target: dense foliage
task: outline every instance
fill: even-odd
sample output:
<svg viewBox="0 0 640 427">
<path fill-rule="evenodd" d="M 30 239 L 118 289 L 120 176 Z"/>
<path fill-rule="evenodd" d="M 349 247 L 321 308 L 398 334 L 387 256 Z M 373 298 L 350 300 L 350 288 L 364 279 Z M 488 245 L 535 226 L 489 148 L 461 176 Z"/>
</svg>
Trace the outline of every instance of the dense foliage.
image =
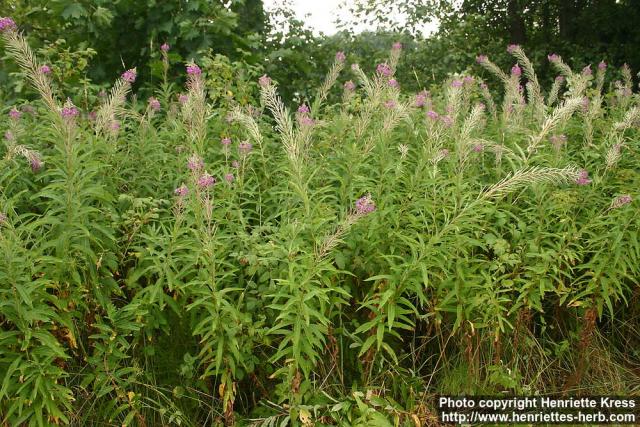
<svg viewBox="0 0 640 427">
<path fill-rule="evenodd" d="M 434 396 L 440 393 L 509 394 L 558 393 L 617 394 L 638 393 L 640 245 L 637 209 L 639 100 L 626 67 L 617 86 L 604 84 L 608 64 L 575 72 L 556 54 L 548 58 L 560 75 L 552 85 L 541 85 L 531 62 L 519 45 L 507 50 L 519 64 L 506 73 L 483 55 L 468 67 L 491 74 L 499 84 L 489 86 L 471 74 L 452 76 L 429 92 L 405 93 L 395 76 L 404 49 L 396 43 L 370 74 L 339 52 L 315 95 L 293 113 L 286 108 L 271 77 L 238 73 L 230 62 L 213 55 L 186 66 L 184 92 L 166 77 L 171 64 L 170 47 L 158 48 L 164 79 L 145 102 L 132 96 L 137 70 L 125 70 L 108 94 L 88 93 L 80 110 L 51 79 L 57 70 L 38 60 L 11 19 L 1 18 L 3 47 L 40 98 L 35 103 L 8 106 L 3 113 L 0 182 L 0 423 L 8 425 L 360 425 L 427 425 L 434 421 Z"/>
</svg>

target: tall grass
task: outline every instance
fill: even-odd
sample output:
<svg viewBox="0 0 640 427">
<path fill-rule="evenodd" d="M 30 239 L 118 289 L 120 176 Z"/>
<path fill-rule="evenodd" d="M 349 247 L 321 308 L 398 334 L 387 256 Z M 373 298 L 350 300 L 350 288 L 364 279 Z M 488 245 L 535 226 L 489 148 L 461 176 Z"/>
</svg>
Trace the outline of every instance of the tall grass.
<svg viewBox="0 0 640 427">
<path fill-rule="evenodd" d="M 575 74 L 559 57 L 550 57 L 564 77 L 545 90 L 521 47 L 509 47 L 519 64 L 507 74 L 483 56 L 477 62 L 498 77 L 503 87 L 489 88 L 479 76 L 456 76 L 423 94 L 404 94 L 394 75 L 403 48 L 396 44 L 372 77 L 355 65 L 345 77 L 345 56 L 339 53 L 311 108 L 304 104 L 293 114 L 278 94 L 277 83 L 263 75 L 253 107 L 216 108 L 207 98 L 208 76 L 195 64 L 187 64 L 188 84 L 180 99 L 166 80 L 149 102 L 129 100 L 136 69 L 125 71 L 94 115 L 81 112 L 54 88 L 17 28 L 3 20 L 2 33 L 6 52 L 15 59 L 40 97 L 32 112 L 22 114 L 12 106 L 3 125 L 0 203 L 0 425 L 419 425 L 433 423 L 436 394 L 638 393 L 640 244 L 637 231 L 638 95 L 632 92 L 629 70 L 623 71 L 623 81 L 605 93 L 603 66 L 594 80 L 588 73 Z M 342 79 L 360 81 L 360 88 L 347 84 L 340 102 L 335 87 Z"/>
</svg>

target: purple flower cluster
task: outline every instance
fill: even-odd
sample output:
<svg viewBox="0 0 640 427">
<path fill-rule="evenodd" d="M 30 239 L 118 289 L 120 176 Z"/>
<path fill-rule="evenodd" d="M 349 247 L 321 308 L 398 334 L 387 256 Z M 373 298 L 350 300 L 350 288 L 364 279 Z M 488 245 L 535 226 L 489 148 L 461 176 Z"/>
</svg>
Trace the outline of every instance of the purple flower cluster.
<svg viewBox="0 0 640 427">
<path fill-rule="evenodd" d="M 345 82 L 344 86 L 344 90 L 351 92 L 355 90 L 356 86 L 353 81 L 349 80 L 350 81 Z"/>
<path fill-rule="evenodd" d="M 224 179 L 228 182 L 226 183 L 231 183 L 233 182 L 235 178 L 233 174 L 232 173 L 229 173 L 225 174 Z"/>
<path fill-rule="evenodd" d="M 485 55 L 478 55 L 476 58 L 476 62 L 479 64 L 483 64 L 487 62 L 488 62 L 488 57 Z"/>
<path fill-rule="evenodd" d="M 179 103 L 183 105 L 189 100 L 188 95 L 184 94 L 180 94 L 178 98 Z"/>
<path fill-rule="evenodd" d="M 74 106 L 66 106 L 62 108 L 61 112 L 61 116 L 65 119 L 72 119 L 78 116 L 79 112 L 77 108 Z"/>
<path fill-rule="evenodd" d="M 402 44 L 399 42 L 394 42 L 392 46 L 392 50 L 398 51 L 402 49 Z"/>
<path fill-rule="evenodd" d="M 264 88 L 270 85 L 271 85 L 272 81 L 271 78 L 269 78 L 266 74 L 262 76 L 258 79 L 258 81 L 259 85 Z"/>
<path fill-rule="evenodd" d="M 414 102 L 414 107 L 424 107 L 429 96 L 429 93 L 425 91 L 419 92 L 421 93 L 416 94 Z"/>
<path fill-rule="evenodd" d="M 554 53 L 547 55 L 548 60 L 553 63 L 560 61 L 560 56 L 555 53 Z"/>
<path fill-rule="evenodd" d="M 583 169 L 580 172 L 579 178 L 576 180 L 576 184 L 579 185 L 584 186 L 589 184 L 592 182 L 590 178 L 589 179 L 589 175 L 588 171 Z"/>
<path fill-rule="evenodd" d="M 358 215 L 365 215 L 375 211 L 376 207 L 375 203 L 372 199 L 370 193 L 358 199 L 355 203 L 355 210 Z"/>
<path fill-rule="evenodd" d="M 554 148 L 558 150 L 563 147 L 562 146 L 566 144 L 567 140 L 567 136 L 563 134 L 559 134 L 561 135 L 554 135 L 550 136 L 550 141 L 554 147 Z"/>
<path fill-rule="evenodd" d="M 336 62 L 343 63 L 345 62 L 346 58 L 345 52 L 339 51 L 335 54 L 335 58 Z"/>
<path fill-rule="evenodd" d="M 516 44 L 511 44 L 507 46 L 507 52 L 511 54 L 516 51 L 516 50 L 520 48 L 520 46 Z"/>
<path fill-rule="evenodd" d="M 216 179 L 212 176 L 206 172 L 204 174 L 199 177 L 197 183 L 200 188 L 205 189 L 210 187 L 214 185 L 216 181 Z"/>
<path fill-rule="evenodd" d="M 394 109 L 396 106 L 396 102 L 393 100 L 387 100 L 386 102 L 385 100 L 384 106 L 388 109 Z"/>
<path fill-rule="evenodd" d="M 591 65 L 588 65 L 582 69 L 582 75 L 585 76 L 591 76 L 592 74 Z"/>
<path fill-rule="evenodd" d="M 603 71 L 605 71 L 607 67 L 607 66 L 606 62 L 602 61 L 598 64 L 598 70 Z"/>
<path fill-rule="evenodd" d="M 39 171 L 42 167 L 43 166 L 43 162 L 41 160 L 37 155 L 33 154 L 32 154 L 29 159 L 31 168 L 33 173 L 35 173 Z"/>
<path fill-rule="evenodd" d="M 161 51 L 166 53 L 167 52 L 170 50 L 170 46 L 169 44 L 165 42 L 160 47 L 160 49 Z"/>
<path fill-rule="evenodd" d="M 47 75 L 51 73 L 52 70 L 51 69 L 48 65 L 42 65 L 39 70 L 41 74 Z"/>
<path fill-rule="evenodd" d="M 439 114 L 435 111 L 431 110 L 426 113 L 426 115 L 427 117 L 432 120 L 435 121 L 439 119 Z"/>
<path fill-rule="evenodd" d="M 202 72 L 198 65 L 194 64 L 190 64 L 186 66 L 186 71 L 188 75 L 193 76 L 197 76 L 201 75 Z"/>
<path fill-rule="evenodd" d="M 161 107 L 161 105 L 159 101 L 154 97 L 150 97 L 148 100 L 149 107 L 154 111 L 156 112 L 160 111 Z"/>
<path fill-rule="evenodd" d="M 312 118 L 305 114 L 306 115 L 301 115 L 298 117 L 298 121 L 301 126 L 304 126 L 309 127 L 314 125 L 316 123 L 315 122 Z"/>
<path fill-rule="evenodd" d="M 611 207 L 612 209 L 619 208 L 623 206 L 632 202 L 632 198 L 630 195 L 626 194 L 625 195 L 621 195 L 615 198 L 612 202 Z"/>
<path fill-rule="evenodd" d="M 184 197 L 188 195 L 189 191 L 187 186 L 184 184 L 182 184 L 182 185 L 174 190 L 174 194 L 180 197 Z"/>
<path fill-rule="evenodd" d="M 465 76 L 463 79 L 463 83 L 467 85 L 472 85 L 475 81 L 475 79 L 471 76 Z"/>
<path fill-rule="evenodd" d="M 456 88 L 462 87 L 463 86 L 463 82 L 462 80 L 454 79 L 451 83 L 451 87 Z"/>
<path fill-rule="evenodd" d="M 376 72 L 380 75 L 385 77 L 389 77 L 392 75 L 392 71 L 391 67 L 387 64 L 386 63 L 382 63 L 377 65 Z"/>
<path fill-rule="evenodd" d="M 221 144 L 222 144 L 224 148 L 228 148 L 231 144 L 232 140 L 228 137 L 226 137 L 221 139 Z"/>
<path fill-rule="evenodd" d="M 200 157 L 196 155 L 192 155 L 188 160 L 187 162 L 187 166 L 190 170 L 195 172 L 199 171 L 204 168 L 204 161 Z"/>
<path fill-rule="evenodd" d="M 17 26 L 11 17 L 0 17 L 0 32 L 3 32 L 11 30 L 17 30 Z"/>
<path fill-rule="evenodd" d="M 477 153 L 482 152 L 484 149 L 484 145 L 482 144 L 474 144 L 472 148 L 473 151 Z"/>
<path fill-rule="evenodd" d="M 298 107 L 297 111 L 298 113 L 303 114 L 308 114 L 310 111 L 309 107 L 305 104 L 302 104 Z"/>
<path fill-rule="evenodd" d="M 134 83 L 136 79 L 137 75 L 137 72 L 135 68 L 127 70 L 121 75 L 122 79 L 129 83 Z"/>
<path fill-rule="evenodd" d="M 13 109 L 9 111 L 9 116 L 12 120 L 16 120 L 16 121 L 20 119 L 22 115 L 22 113 L 18 110 L 14 108 Z"/>
<path fill-rule="evenodd" d="M 565 79 L 564 76 L 558 75 L 555 79 L 556 82 L 560 83 L 564 82 Z"/>
<path fill-rule="evenodd" d="M 522 70 L 517 63 L 511 69 L 511 74 L 518 77 L 521 76 L 522 72 Z"/>
<path fill-rule="evenodd" d="M 399 84 L 396 79 L 393 79 L 393 78 L 388 81 L 388 86 L 394 88 L 399 88 Z"/>
<path fill-rule="evenodd" d="M 242 142 L 241 142 L 238 147 L 239 152 L 244 155 L 248 154 L 252 149 L 253 148 L 252 144 L 246 141 Z"/>
</svg>

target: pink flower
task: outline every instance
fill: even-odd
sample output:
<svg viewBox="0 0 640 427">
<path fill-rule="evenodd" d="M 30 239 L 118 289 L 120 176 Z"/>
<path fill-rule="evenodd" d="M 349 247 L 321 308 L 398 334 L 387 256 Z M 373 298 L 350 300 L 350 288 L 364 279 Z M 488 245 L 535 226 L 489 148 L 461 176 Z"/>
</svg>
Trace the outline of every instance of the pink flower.
<svg viewBox="0 0 640 427">
<path fill-rule="evenodd" d="M 126 71 L 121 75 L 122 79 L 129 83 L 134 83 L 136 79 L 137 76 L 137 72 L 135 68 L 134 69 L 130 69 Z"/>
<path fill-rule="evenodd" d="M 521 76 L 522 72 L 522 71 L 518 64 L 516 64 L 512 67 L 511 72 L 511 74 L 514 76 Z"/>
<path fill-rule="evenodd" d="M 402 44 L 399 42 L 394 42 L 392 46 L 392 50 L 398 51 L 402 49 Z"/>
<path fill-rule="evenodd" d="M 259 85 L 264 88 L 265 87 L 269 86 L 272 82 L 270 78 L 266 75 L 264 75 L 260 77 L 258 81 Z"/>
<path fill-rule="evenodd" d="M 591 183 L 591 179 L 589 179 L 588 175 L 588 171 L 587 171 L 583 169 L 580 173 L 579 177 L 576 181 L 576 184 L 579 185 L 583 186 L 587 185 Z"/>
<path fill-rule="evenodd" d="M 427 117 L 434 121 L 439 119 L 439 114 L 435 111 L 431 110 L 426 113 L 426 115 Z"/>
<path fill-rule="evenodd" d="M 445 148 L 446 149 L 441 149 L 439 152 L 439 156 L 445 158 L 443 157 L 447 157 L 449 154 L 449 150 Z"/>
<path fill-rule="evenodd" d="M 41 73 L 47 75 L 51 73 L 51 68 L 47 65 L 42 65 L 39 70 L 40 72 Z"/>
<path fill-rule="evenodd" d="M 297 109 L 298 113 L 303 114 L 308 114 L 310 111 L 309 107 L 305 104 L 301 104 Z"/>
<path fill-rule="evenodd" d="M 396 102 L 393 100 L 387 100 L 386 102 L 385 100 L 384 106 L 389 109 L 392 109 L 396 107 Z"/>
<path fill-rule="evenodd" d="M 198 156 L 194 154 L 189 158 L 187 162 L 187 166 L 190 170 L 195 172 L 199 171 L 204 168 L 204 163 L 203 159 Z"/>
<path fill-rule="evenodd" d="M 582 100 L 582 110 L 583 112 L 587 112 L 590 104 L 590 101 L 588 97 L 583 97 Z"/>
<path fill-rule="evenodd" d="M 226 174 L 225 174 L 224 178 L 228 183 L 232 183 L 233 182 L 235 178 L 233 174 L 232 173 L 228 173 Z"/>
<path fill-rule="evenodd" d="M 188 102 L 188 95 L 184 94 L 180 94 L 178 98 L 179 103 L 182 104 L 186 104 L 184 103 Z"/>
<path fill-rule="evenodd" d="M 358 199 L 355 203 L 355 210 L 358 215 L 366 215 L 374 211 L 375 211 L 376 207 L 375 203 L 372 199 L 370 193 Z"/>
<path fill-rule="evenodd" d="M 349 92 L 354 91 L 356 87 L 357 86 L 353 83 L 354 82 L 350 80 L 344 83 L 344 89 Z"/>
<path fill-rule="evenodd" d="M 389 77 L 392 75 L 392 71 L 389 65 L 385 63 L 380 63 L 382 64 L 378 64 L 376 70 L 378 74 L 385 77 Z"/>
<path fill-rule="evenodd" d="M 482 152 L 484 148 L 484 145 L 482 144 L 475 144 L 472 148 L 473 151 L 477 153 L 480 152 Z"/>
<path fill-rule="evenodd" d="M 222 147 L 228 148 L 231 144 L 232 140 L 228 137 L 224 137 L 226 138 L 222 138 L 221 143 L 224 146 Z"/>
<path fill-rule="evenodd" d="M 34 154 L 30 156 L 30 166 L 32 170 L 33 174 L 37 172 L 42 168 L 43 164 L 39 157 Z"/>
<path fill-rule="evenodd" d="M 160 49 L 161 51 L 166 53 L 167 52 L 170 50 L 170 46 L 169 44 L 165 42 L 160 47 Z"/>
<path fill-rule="evenodd" d="M 352 71 L 358 71 L 360 68 L 358 64 L 357 63 L 353 63 L 351 66 Z"/>
<path fill-rule="evenodd" d="M 184 184 L 182 184 L 182 185 L 174 190 L 174 194 L 178 196 L 179 197 L 183 197 L 187 196 L 189 192 L 188 187 Z"/>
<path fill-rule="evenodd" d="M 340 63 L 344 63 L 346 59 L 346 56 L 344 52 L 340 51 L 337 51 L 335 55 L 335 60 Z"/>
<path fill-rule="evenodd" d="M 516 44 L 511 44 L 507 46 L 507 51 L 508 53 L 512 53 L 518 49 L 520 48 L 520 46 Z"/>
<path fill-rule="evenodd" d="M 421 92 L 421 93 L 416 94 L 414 102 L 414 107 L 423 107 L 426 103 L 427 98 L 427 94 L 425 92 Z"/>
<path fill-rule="evenodd" d="M 315 122 L 312 118 L 307 115 L 301 115 L 298 120 L 301 126 L 312 126 L 316 123 Z"/>
<path fill-rule="evenodd" d="M 8 141 L 12 142 L 15 141 L 15 135 L 9 130 L 7 130 L 4 135 L 4 138 Z"/>
<path fill-rule="evenodd" d="M 440 119 L 443 124 L 445 127 L 449 127 L 453 124 L 453 120 L 450 116 L 446 115 L 445 116 L 441 116 Z"/>
<path fill-rule="evenodd" d="M 79 113 L 78 109 L 74 106 L 69 106 L 67 107 L 63 107 L 61 111 L 61 114 L 63 118 L 68 119 L 72 119 L 76 117 Z"/>
<path fill-rule="evenodd" d="M 469 85 L 473 84 L 474 82 L 474 78 L 470 76 L 465 76 L 463 79 L 463 83 Z"/>
<path fill-rule="evenodd" d="M 589 66 L 584 67 L 582 71 L 582 75 L 585 76 L 591 76 L 592 74 L 591 65 L 587 65 Z"/>
<path fill-rule="evenodd" d="M 624 195 L 619 196 L 615 199 L 614 199 L 611 205 L 611 208 L 619 208 L 631 202 L 632 201 L 632 197 L 630 195 L 626 194 Z"/>
<path fill-rule="evenodd" d="M 390 79 L 388 82 L 388 86 L 394 88 L 398 88 L 399 86 L 399 84 L 396 79 Z"/>
<path fill-rule="evenodd" d="M 22 115 L 22 113 L 16 109 L 14 107 L 13 109 L 9 111 L 9 116 L 11 119 L 16 121 L 20 119 Z"/>
<path fill-rule="evenodd" d="M 553 146 L 556 150 L 561 150 L 562 146 L 566 144 L 567 140 L 567 136 L 563 134 L 559 134 L 561 135 L 554 135 L 550 136 L 550 140 Z"/>
<path fill-rule="evenodd" d="M 110 125 L 110 128 L 113 132 L 117 132 L 120 128 L 121 126 L 119 122 L 117 121 L 112 121 Z"/>
<path fill-rule="evenodd" d="M 200 188 L 205 189 L 210 187 L 215 184 L 216 180 L 215 178 L 206 172 L 201 176 L 199 177 L 197 183 Z"/>
<path fill-rule="evenodd" d="M 252 151 L 252 144 L 246 141 L 245 142 L 241 142 L 238 147 L 239 152 L 244 155 L 245 155 Z"/>
<path fill-rule="evenodd" d="M 201 75 L 202 72 L 198 65 L 194 64 L 190 64 L 186 66 L 186 70 L 187 74 L 193 76 L 197 76 Z"/>
<path fill-rule="evenodd" d="M 565 79 L 564 76 L 557 76 L 555 79 L 556 82 L 560 83 L 564 82 Z"/>
<path fill-rule="evenodd" d="M 0 17 L 0 32 L 6 32 L 12 30 L 17 30 L 17 26 L 11 17 Z"/>
<path fill-rule="evenodd" d="M 87 116 L 88 120 L 93 121 L 95 121 L 97 117 L 97 112 L 95 111 L 90 111 Z"/>
<path fill-rule="evenodd" d="M 488 90 L 488 87 L 486 83 L 485 82 L 481 82 L 480 84 L 480 88 L 483 90 Z"/>
<path fill-rule="evenodd" d="M 547 55 L 548 60 L 553 63 L 560 61 L 560 56 L 555 53 L 554 53 Z"/>
<path fill-rule="evenodd" d="M 232 163 L 232 167 L 234 168 L 238 168 L 240 165 L 238 161 L 237 160 L 233 160 Z"/>
<path fill-rule="evenodd" d="M 479 64 L 483 64 L 487 62 L 488 61 L 488 57 L 485 55 L 478 55 L 476 58 L 476 62 Z"/>
<path fill-rule="evenodd" d="M 462 80 L 454 79 L 451 83 L 451 87 L 456 88 L 462 87 L 463 86 L 463 82 Z"/>
<path fill-rule="evenodd" d="M 148 101 L 150 109 L 156 112 L 160 111 L 161 107 L 161 105 L 159 101 L 154 97 L 150 97 Z"/>
<path fill-rule="evenodd" d="M 605 71 L 607 67 L 607 66 L 606 62 L 602 61 L 598 64 L 598 69 L 601 71 Z"/>
</svg>

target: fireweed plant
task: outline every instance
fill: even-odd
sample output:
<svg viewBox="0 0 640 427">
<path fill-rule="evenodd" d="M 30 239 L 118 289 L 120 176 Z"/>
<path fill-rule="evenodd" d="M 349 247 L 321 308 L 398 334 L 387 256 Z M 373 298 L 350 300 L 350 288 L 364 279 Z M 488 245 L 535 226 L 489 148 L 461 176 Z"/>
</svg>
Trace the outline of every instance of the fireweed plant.
<svg viewBox="0 0 640 427">
<path fill-rule="evenodd" d="M 278 84 L 265 75 L 258 80 L 259 96 L 251 106 L 215 107 L 208 99 L 208 75 L 195 63 L 186 64 L 187 86 L 179 91 L 168 81 L 169 45 L 160 46 L 165 67 L 164 81 L 154 97 L 139 101 L 132 97 L 136 68 L 125 70 L 92 111 L 82 111 L 51 86 L 49 65 L 39 63 L 11 18 L 0 18 L 4 50 L 20 66 L 40 99 L 32 105 L 4 107 L 0 207 L 0 425 L 420 425 L 433 423 L 436 394 L 551 393 L 620 394 L 638 392 L 640 243 L 637 209 L 639 107 L 628 66 L 620 70 L 621 79 L 605 90 L 606 63 L 576 73 L 554 53 L 547 58 L 560 74 L 546 89 L 520 46 L 507 47 L 516 62 L 507 73 L 480 54 L 476 75 L 459 75 L 418 94 L 405 94 L 394 76 L 403 48 L 396 43 L 370 76 L 340 52 L 315 98 L 291 111 L 278 94 Z M 488 71 L 503 85 L 489 88 L 481 77 Z"/>
</svg>

